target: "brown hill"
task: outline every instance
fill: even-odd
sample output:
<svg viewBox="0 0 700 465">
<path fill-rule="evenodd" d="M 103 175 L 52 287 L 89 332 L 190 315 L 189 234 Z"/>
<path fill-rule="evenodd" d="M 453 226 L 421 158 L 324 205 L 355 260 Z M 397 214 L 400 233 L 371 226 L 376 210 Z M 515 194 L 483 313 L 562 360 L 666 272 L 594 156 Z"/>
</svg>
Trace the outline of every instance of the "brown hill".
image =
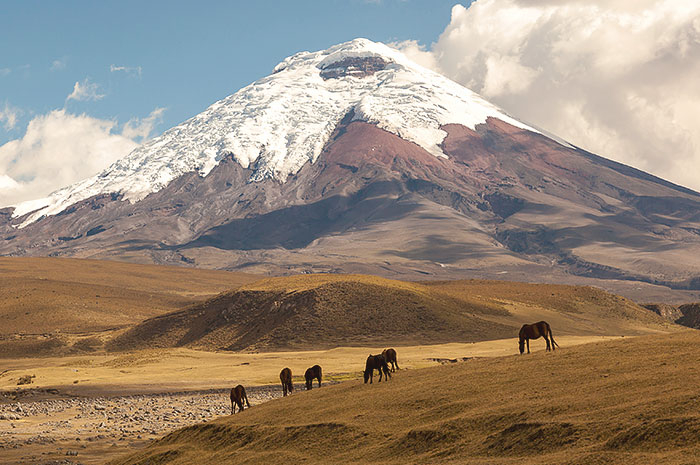
<svg viewBox="0 0 700 465">
<path fill-rule="evenodd" d="M 451 365 L 419 370 L 401 370 L 387 383 L 365 385 L 356 380 L 274 400 L 232 416 L 175 431 L 134 455 L 110 462 L 114 465 L 156 463 L 160 464 L 309 463 L 393 463 L 566 464 L 678 464 L 695 463 L 700 453 L 700 423 L 698 387 L 700 374 L 696 361 L 700 356 L 700 332 L 688 331 L 671 335 L 632 338 L 560 349 L 553 353 L 538 352 L 531 355 L 472 360 Z"/>
<path fill-rule="evenodd" d="M 185 309 L 152 318 L 136 326 L 108 344 L 111 350 L 184 346 L 209 349 L 240 350 L 292 350 L 356 345 L 399 344 L 404 345 L 475 341 L 512 337 L 523 323 L 545 319 L 551 323 L 555 333 L 617 335 L 662 330 L 667 323 L 660 317 L 628 300 L 594 288 L 485 281 L 470 281 L 411 283 L 363 275 L 325 275 L 321 274 L 265 279 Z"/>
<path fill-rule="evenodd" d="M 131 264 L 118 262 L 55 258 L 14 258 L 0 258 L 0 317 L 3 322 L 0 332 L 0 356 L 20 355 L 38 351 L 50 351 L 64 346 L 70 336 L 99 332 L 131 326 L 150 317 L 190 305 L 222 292 L 259 279 L 259 276 L 237 273 L 179 267 Z M 99 340 L 93 340 L 89 345 L 101 344 Z"/>
</svg>

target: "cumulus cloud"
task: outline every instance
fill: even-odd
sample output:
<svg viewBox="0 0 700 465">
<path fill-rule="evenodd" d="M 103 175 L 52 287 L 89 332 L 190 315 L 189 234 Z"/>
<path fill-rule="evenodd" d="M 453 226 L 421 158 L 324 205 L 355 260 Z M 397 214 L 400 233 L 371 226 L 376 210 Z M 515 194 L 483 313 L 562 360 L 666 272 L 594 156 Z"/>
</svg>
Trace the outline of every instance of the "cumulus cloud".
<svg viewBox="0 0 700 465">
<path fill-rule="evenodd" d="M 138 146 L 139 142 L 149 137 L 154 125 L 164 110 L 159 108 L 142 120 L 132 120 L 121 128 L 113 120 L 103 120 L 84 115 L 73 115 L 64 109 L 52 111 L 31 120 L 23 137 L 9 142 L 0 147 L 0 207 L 16 204 L 22 201 L 44 197 L 53 191 L 96 174 L 118 159 L 125 156 Z"/>
<path fill-rule="evenodd" d="M 698 78 L 700 74 L 700 3 L 694 0 L 477 0 L 469 8 L 459 5 L 453 7 L 451 20 L 437 42 L 427 50 L 410 41 L 395 45 L 423 65 L 434 69 L 481 94 L 518 118 L 554 133 L 576 145 L 695 189 L 700 189 L 700 180 L 697 176 L 700 161 L 700 96 Z"/>
<path fill-rule="evenodd" d="M 75 82 L 73 90 L 66 99 L 66 103 L 71 100 L 81 101 L 98 100 L 102 99 L 105 95 L 99 93 L 99 86 L 95 83 L 90 82 L 88 78 L 85 78 L 82 83 L 77 81 Z"/>
</svg>

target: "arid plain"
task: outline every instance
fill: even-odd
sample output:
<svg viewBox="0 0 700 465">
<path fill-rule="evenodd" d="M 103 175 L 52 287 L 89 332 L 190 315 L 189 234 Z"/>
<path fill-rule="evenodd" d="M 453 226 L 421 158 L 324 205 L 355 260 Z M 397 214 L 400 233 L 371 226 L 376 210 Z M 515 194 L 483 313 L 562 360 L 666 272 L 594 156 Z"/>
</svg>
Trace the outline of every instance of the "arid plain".
<svg viewBox="0 0 700 465">
<path fill-rule="evenodd" d="M 81 260 L 0 259 L 3 326 L 0 343 L 0 415 L 0 457 L 4 463 L 269 463 L 273 458 L 312 463 L 374 461 L 382 463 L 649 463 L 692 463 L 698 430 L 698 334 L 681 328 L 629 300 L 594 288 L 471 280 L 411 283 L 361 275 L 305 275 L 279 279 L 215 271 Z M 389 382 L 364 386 L 360 379 L 366 356 L 390 345 L 397 349 L 401 368 Z M 517 356 L 517 330 L 522 323 L 549 320 L 560 349 L 545 354 L 543 340 L 532 341 L 533 355 Z M 231 418 L 227 390 L 240 383 L 248 387 L 252 408 Z M 307 392 L 301 390 L 303 370 L 317 362 L 324 367 L 324 387 Z M 292 368 L 298 392 L 283 400 L 277 374 L 285 366 Z M 240 319 L 247 308 L 256 321 Z M 30 384 L 18 385 L 19 378 L 29 376 Z"/>
</svg>

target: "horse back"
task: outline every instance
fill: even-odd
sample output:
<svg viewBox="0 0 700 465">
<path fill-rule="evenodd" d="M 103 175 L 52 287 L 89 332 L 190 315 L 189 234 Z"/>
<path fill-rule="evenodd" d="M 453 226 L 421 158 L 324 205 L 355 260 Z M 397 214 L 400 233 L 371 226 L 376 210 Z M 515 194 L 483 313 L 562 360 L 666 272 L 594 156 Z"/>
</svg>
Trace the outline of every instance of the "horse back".
<svg viewBox="0 0 700 465">
<path fill-rule="evenodd" d="M 231 389 L 231 391 L 230 396 L 232 401 L 239 401 L 245 397 L 245 388 L 241 385 L 237 385 L 237 386 Z"/>
<path fill-rule="evenodd" d="M 519 335 L 521 339 L 536 339 L 540 337 L 545 337 L 549 335 L 551 331 L 549 324 L 545 321 L 541 321 L 533 324 L 524 324 L 521 328 Z"/>
<path fill-rule="evenodd" d="M 287 383 L 291 381 L 292 377 L 291 369 L 287 368 L 284 368 L 280 373 L 280 379 L 283 384 Z"/>
</svg>

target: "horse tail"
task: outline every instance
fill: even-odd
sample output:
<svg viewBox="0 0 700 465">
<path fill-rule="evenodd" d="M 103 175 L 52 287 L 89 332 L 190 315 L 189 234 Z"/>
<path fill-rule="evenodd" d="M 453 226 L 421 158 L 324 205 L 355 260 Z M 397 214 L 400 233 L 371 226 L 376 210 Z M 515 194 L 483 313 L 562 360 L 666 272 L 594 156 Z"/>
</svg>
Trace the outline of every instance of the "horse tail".
<svg viewBox="0 0 700 465">
<path fill-rule="evenodd" d="M 559 347 L 559 346 L 556 342 L 553 337 L 553 332 L 552 334 L 551 325 L 550 327 L 548 323 L 549 335 L 549 337 L 551 341 L 553 346 Z"/>
<path fill-rule="evenodd" d="M 245 389 L 243 392 L 243 397 L 245 400 L 245 402 L 248 408 L 250 408 L 250 406 Z"/>
</svg>

